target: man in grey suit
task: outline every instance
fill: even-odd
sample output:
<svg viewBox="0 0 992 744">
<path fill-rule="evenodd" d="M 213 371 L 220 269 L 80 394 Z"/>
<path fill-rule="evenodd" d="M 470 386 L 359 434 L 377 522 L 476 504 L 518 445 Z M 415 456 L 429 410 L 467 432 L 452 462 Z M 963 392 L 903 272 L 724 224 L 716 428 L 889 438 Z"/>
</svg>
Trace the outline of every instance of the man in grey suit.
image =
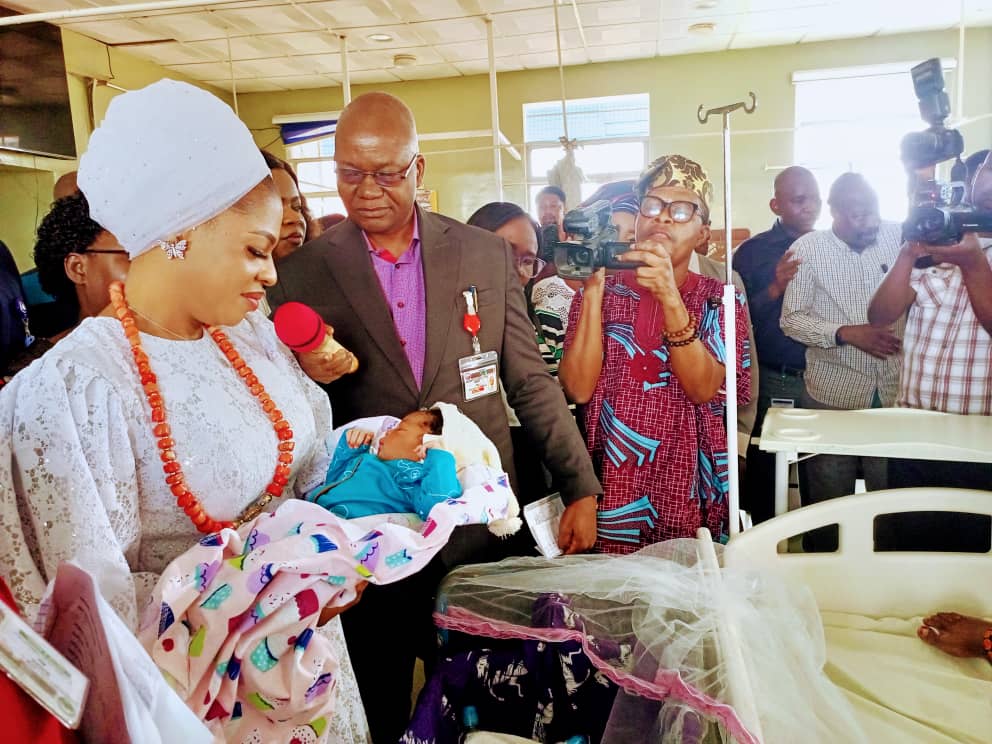
<svg viewBox="0 0 992 744">
<path fill-rule="evenodd" d="M 596 497 L 602 490 L 560 389 L 541 360 L 509 245 L 501 237 L 416 208 L 415 193 L 425 171 L 411 111 L 397 98 L 383 93 L 369 93 L 354 100 L 341 114 L 334 139 L 338 189 L 349 217 L 280 263 L 278 284 L 268 292 L 273 309 L 289 299 L 311 305 L 333 329 L 335 337 L 347 350 L 326 361 L 304 354 L 299 361 L 313 378 L 327 385 L 336 423 L 374 414 L 399 416 L 440 401 L 457 404 L 494 443 L 514 484 L 512 448 L 505 407 L 498 392 L 468 399 L 461 366 L 478 354 L 462 321 L 468 309 L 464 293 L 474 288 L 478 309 L 478 352 L 498 358 L 498 373 L 509 402 L 539 448 L 539 453 L 560 484 L 565 506 L 558 542 L 568 554 L 588 550 L 596 539 Z M 457 529 L 437 566 L 395 586 L 369 587 L 358 605 L 342 615 L 349 650 L 368 711 L 374 742 L 395 742 L 404 731 L 409 712 L 413 664 L 429 631 L 432 597 L 440 572 L 465 562 L 498 559 L 507 551 L 482 526 Z M 360 361 L 357 371 L 349 374 L 352 353 Z"/>
</svg>

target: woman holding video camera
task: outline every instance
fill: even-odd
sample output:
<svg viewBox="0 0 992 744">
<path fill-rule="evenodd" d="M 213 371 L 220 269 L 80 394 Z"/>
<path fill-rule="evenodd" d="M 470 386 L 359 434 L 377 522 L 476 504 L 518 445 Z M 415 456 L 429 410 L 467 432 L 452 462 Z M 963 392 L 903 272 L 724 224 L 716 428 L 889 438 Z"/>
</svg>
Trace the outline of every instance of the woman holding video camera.
<svg viewBox="0 0 992 744">
<path fill-rule="evenodd" d="M 573 301 L 559 377 L 568 397 L 584 406 L 587 445 L 605 490 L 599 506 L 596 551 L 629 554 L 648 544 L 678 537 L 692 537 L 699 526 L 707 526 L 717 537 L 727 533 L 727 436 L 724 422 L 725 394 L 723 387 L 726 348 L 723 334 L 722 283 L 689 271 L 689 259 L 696 248 L 710 240 L 708 200 L 713 190 L 701 165 L 674 154 L 654 160 L 635 185 L 640 210 L 635 223 L 635 246 L 619 259 L 642 264 L 639 268 L 606 277 L 603 269 L 593 275 Z M 738 293 L 736 319 L 737 343 L 732 356 L 738 370 L 738 401 L 743 404 L 750 399 L 749 355 L 745 298 Z"/>
</svg>

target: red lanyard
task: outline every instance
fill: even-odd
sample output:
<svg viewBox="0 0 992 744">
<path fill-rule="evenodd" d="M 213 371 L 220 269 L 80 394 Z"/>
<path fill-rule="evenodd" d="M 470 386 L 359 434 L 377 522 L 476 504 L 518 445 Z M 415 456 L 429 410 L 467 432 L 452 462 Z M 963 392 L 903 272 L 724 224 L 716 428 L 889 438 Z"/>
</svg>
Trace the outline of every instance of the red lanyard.
<svg viewBox="0 0 992 744">
<path fill-rule="evenodd" d="M 472 339 L 473 349 L 475 354 L 481 353 L 481 346 L 478 338 L 478 334 L 481 329 L 481 320 L 478 314 L 477 293 L 477 288 L 473 285 L 462 293 L 466 304 L 466 311 L 463 317 L 463 327 L 470 335 Z"/>
</svg>

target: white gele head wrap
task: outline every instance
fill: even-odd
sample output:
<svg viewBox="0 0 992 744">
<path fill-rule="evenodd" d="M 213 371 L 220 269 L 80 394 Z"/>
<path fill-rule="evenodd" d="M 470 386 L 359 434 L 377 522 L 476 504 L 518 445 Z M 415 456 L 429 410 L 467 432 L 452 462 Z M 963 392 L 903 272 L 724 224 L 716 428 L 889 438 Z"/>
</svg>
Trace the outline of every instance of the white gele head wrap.
<svg viewBox="0 0 992 744">
<path fill-rule="evenodd" d="M 157 245 L 226 211 L 271 173 L 245 124 L 240 121 L 229 106 L 210 93 L 189 84 L 165 79 L 114 98 L 101 125 L 94 131 L 78 168 L 78 186 L 87 198 L 91 218 L 114 235 L 133 259 Z"/>
</svg>

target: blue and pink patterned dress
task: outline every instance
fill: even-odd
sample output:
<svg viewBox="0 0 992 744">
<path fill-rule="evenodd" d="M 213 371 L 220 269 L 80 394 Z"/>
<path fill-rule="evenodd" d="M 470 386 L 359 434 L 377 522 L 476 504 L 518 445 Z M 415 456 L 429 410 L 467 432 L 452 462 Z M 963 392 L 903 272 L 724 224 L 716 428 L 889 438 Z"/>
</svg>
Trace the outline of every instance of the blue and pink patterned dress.
<svg viewBox="0 0 992 744">
<path fill-rule="evenodd" d="M 603 368 L 591 400 L 584 408 L 587 446 L 604 489 L 598 515 L 596 552 L 631 553 L 648 544 L 679 537 L 693 537 L 699 526 L 707 526 L 716 538 L 727 533 L 728 454 L 725 421 L 726 395 L 723 389 L 707 404 L 695 404 L 689 399 L 671 367 L 669 349 L 663 339 L 664 319 L 661 305 L 627 273 L 606 277 L 603 304 Z M 726 353 L 723 334 L 722 283 L 690 272 L 680 291 L 688 313 L 697 320 L 700 340 L 719 363 L 725 363 Z M 737 396 L 740 405 L 750 400 L 750 360 L 745 297 L 738 292 L 736 315 Z M 571 307 L 565 346 L 566 355 L 574 340 L 583 301 L 582 294 L 576 294 Z"/>
</svg>

